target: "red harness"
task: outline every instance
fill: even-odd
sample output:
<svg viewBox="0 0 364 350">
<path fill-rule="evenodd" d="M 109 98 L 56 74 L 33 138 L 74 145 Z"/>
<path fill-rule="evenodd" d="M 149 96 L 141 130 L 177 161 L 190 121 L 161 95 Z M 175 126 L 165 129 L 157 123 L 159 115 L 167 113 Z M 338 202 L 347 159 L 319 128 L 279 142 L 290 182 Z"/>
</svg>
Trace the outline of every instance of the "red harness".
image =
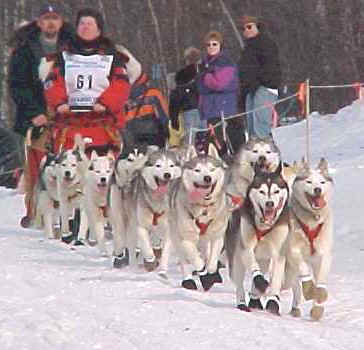
<svg viewBox="0 0 364 350">
<path fill-rule="evenodd" d="M 159 213 L 157 212 L 152 212 L 153 214 L 152 224 L 155 226 L 159 225 L 158 224 L 158 220 L 163 214 L 164 216 L 165 211 L 163 211 Z"/>
<path fill-rule="evenodd" d="M 298 222 L 304 232 L 310 243 L 311 253 L 312 256 L 315 252 L 315 249 L 313 245 L 313 241 L 317 238 L 321 229 L 323 225 L 323 223 L 317 224 L 319 225 L 312 229 L 310 229 L 308 225 L 305 224 L 295 215 Z"/>
<path fill-rule="evenodd" d="M 197 225 L 200 230 L 200 236 L 204 235 L 206 232 L 208 228 L 208 227 L 213 220 L 214 219 L 210 219 L 207 223 L 202 223 L 198 221 L 200 220 L 196 219 L 195 220 L 195 224 Z"/>
<path fill-rule="evenodd" d="M 266 229 L 268 230 L 262 230 L 264 231 L 257 229 L 255 226 L 256 231 L 256 235 L 259 242 L 268 232 L 270 232 L 272 228 Z"/>
</svg>

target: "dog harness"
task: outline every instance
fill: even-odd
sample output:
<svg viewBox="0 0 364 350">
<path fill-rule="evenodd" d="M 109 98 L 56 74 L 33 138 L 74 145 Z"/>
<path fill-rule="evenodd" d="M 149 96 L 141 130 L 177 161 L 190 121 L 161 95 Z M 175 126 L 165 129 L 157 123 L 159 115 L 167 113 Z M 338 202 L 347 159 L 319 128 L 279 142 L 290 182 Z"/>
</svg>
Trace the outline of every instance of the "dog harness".
<svg viewBox="0 0 364 350">
<path fill-rule="evenodd" d="M 311 229 L 310 230 L 309 226 L 304 223 L 299 219 L 295 213 L 294 214 L 301 228 L 304 232 L 309 241 L 310 245 L 311 253 L 312 256 L 315 252 L 315 249 L 313 245 L 313 241 L 317 238 L 323 225 L 323 223 L 318 224 L 315 228 Z"/>
<path fill-rule="evenodd" d="M 158 224 L 158 219 L 162 216 L 164 215 L 165 211 L 160 212 L 160 213 L 152 211 L 153 217 L 152 221 L 152 225 L 157 226 Z"/>
<path fill-rule="evenodd" d="M 257 239 L 259 241 L 269 232 L 273 229 L 271 228 L 270 228 L 266 230 L 260 230 L 256 227 L 255 227 Z"/>
</svg>

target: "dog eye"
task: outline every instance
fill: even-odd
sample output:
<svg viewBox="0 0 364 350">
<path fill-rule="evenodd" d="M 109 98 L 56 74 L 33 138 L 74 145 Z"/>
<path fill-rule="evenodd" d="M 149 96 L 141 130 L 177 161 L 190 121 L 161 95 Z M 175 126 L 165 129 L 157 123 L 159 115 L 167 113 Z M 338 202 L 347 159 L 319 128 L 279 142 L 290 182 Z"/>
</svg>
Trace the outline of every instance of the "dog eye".
<svg viewBox="0 0 364 350">
<path fill-rule="evenodd" d="M 251 151 L 254 153 L 258 153 L 258 151 L 256 150 Z"/>
<path fill-rule="evenodd" d="M 127 158 L 127 160 L 128 162 L 132 162 L 134 160 L 130 158 Z"/>
<path fill-rule="evenodd" d="M 326 182 L 325 181 L 321 181 L 320 184 L 324 185 Z"/>
<path fill-rule="evenodd" d="M 156 164 L 156 167 L 159 168 L 162 166 L 160 164 Z"/>
<path fill-rule="evenodd" d="M 263 195 L 265 195 L 265 191 L 261 190 L 258 192 Z"/>
<path fill-rule="evenodd" d="M 170 167 L 174 167 L 176 165 L 172 164 L 171 163 Z"/>
<path fill-rule="evenodd" d="M 276 190 L 275 189 L 274 194 L 277 194 L 281 191 L 277 190 Z"/>
<path fill-rule="evenodd" d="M 195 169 L 195 173 L 196 172 L 198 173 L 202 171 L 199 169 Z"/>
<path fill-rule="evenodd" d="M 308 180 L 305 182 L 308 184 L 312 184 L 312 181 Z"/>
</svg>

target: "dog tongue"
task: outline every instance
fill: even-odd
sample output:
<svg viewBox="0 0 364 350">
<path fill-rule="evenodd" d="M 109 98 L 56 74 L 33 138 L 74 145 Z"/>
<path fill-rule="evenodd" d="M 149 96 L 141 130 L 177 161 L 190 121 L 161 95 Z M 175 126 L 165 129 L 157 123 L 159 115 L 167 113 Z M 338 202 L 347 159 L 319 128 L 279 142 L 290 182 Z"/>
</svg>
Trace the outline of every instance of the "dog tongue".
<svg viewBox="0 0 364 350">
<path fill-rule="evenodd" d="M 325 207 L 326 203 L 326 202 L 323 196 L 318 196 L 316 197 L 312 197 L 312 201 L 315 206 L 315 207 L 320 208 L 321 208 Z"/>
<path fill-rule="evenodd" d="M 275 216 L 275 210 L 273 209 L 266 209 L 264 212 L 264 218 L 266 222 L 272 222 L 274 220 Z"/>
<path fill-rule="evenodd" d="M 211 189 L 209 188 L 206 189 L 202 188 L 195 188 L 193 191 L 189 192 L 189 200 L 192 201 L 196 201 L 201 199 L 205 197 L 210 193 Z"/>
<path fill-rule="evenodd" d="M 159 194 L 166 194 L 168 190 L 168 184 L 166 183 L 167 184 L 162 184 L 158 185 L 158 186 L 155 192 Z"/>
</svg>

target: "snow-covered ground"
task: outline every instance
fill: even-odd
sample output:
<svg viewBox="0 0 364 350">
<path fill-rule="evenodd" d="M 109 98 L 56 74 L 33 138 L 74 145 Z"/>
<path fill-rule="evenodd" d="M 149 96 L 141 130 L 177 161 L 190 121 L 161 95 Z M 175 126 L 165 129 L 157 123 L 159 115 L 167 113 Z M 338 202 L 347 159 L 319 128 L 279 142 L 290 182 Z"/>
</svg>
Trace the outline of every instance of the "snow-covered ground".
<svg viewBox="0 0 364 350">
<path fill-rule="evenodd" d="M 324 317 L 320 322 L 311 322 L 308 316 L 309 303 L 305 305 L 305 316 L 297 320 L 288 315 L 291 295 L 288 291 L 282 296 L 283 314 L 280 318 L 263 312 L 242 313 L 235 308 L 235 290 L 224 270 L 224 285 L 215 286 L 208 292 L 187 291 L 179 287 L 180 277 L 177 267 L 173 265 L 169 281 L 158 279 L 155 273 L 148 273 L 136 269 L 112 270 L 110 259 L 99 258 L 97 248 L 81 248 L 74 250 L 58 241 L 44 240 L 42 231 L 21 229 L 18 222 L 23 214 L 23 196 L 11 190 L 0 189 L 0 350 L 87 349 L 149 349 L 190 349 L 207 350 L 216 349 L 266 349 L 273 350 L 322 349 L 359 350 L 364 348 L 364 208 L 363 201 L 364 165 L 364 103 L 356 102 L 333 115 L 323 116 L 312 114 L 312 162 L 314 166 L 322 155 L 328 159 L 335 182 L 334 208 L 335 220 L 335 240 L 333 266 L 329 281 L 329 296 Z M 305 121 L 276 129 L 274 135 L 282 151 L 284 161 L 300 160 L 305 154 Z"/>
</svg>

